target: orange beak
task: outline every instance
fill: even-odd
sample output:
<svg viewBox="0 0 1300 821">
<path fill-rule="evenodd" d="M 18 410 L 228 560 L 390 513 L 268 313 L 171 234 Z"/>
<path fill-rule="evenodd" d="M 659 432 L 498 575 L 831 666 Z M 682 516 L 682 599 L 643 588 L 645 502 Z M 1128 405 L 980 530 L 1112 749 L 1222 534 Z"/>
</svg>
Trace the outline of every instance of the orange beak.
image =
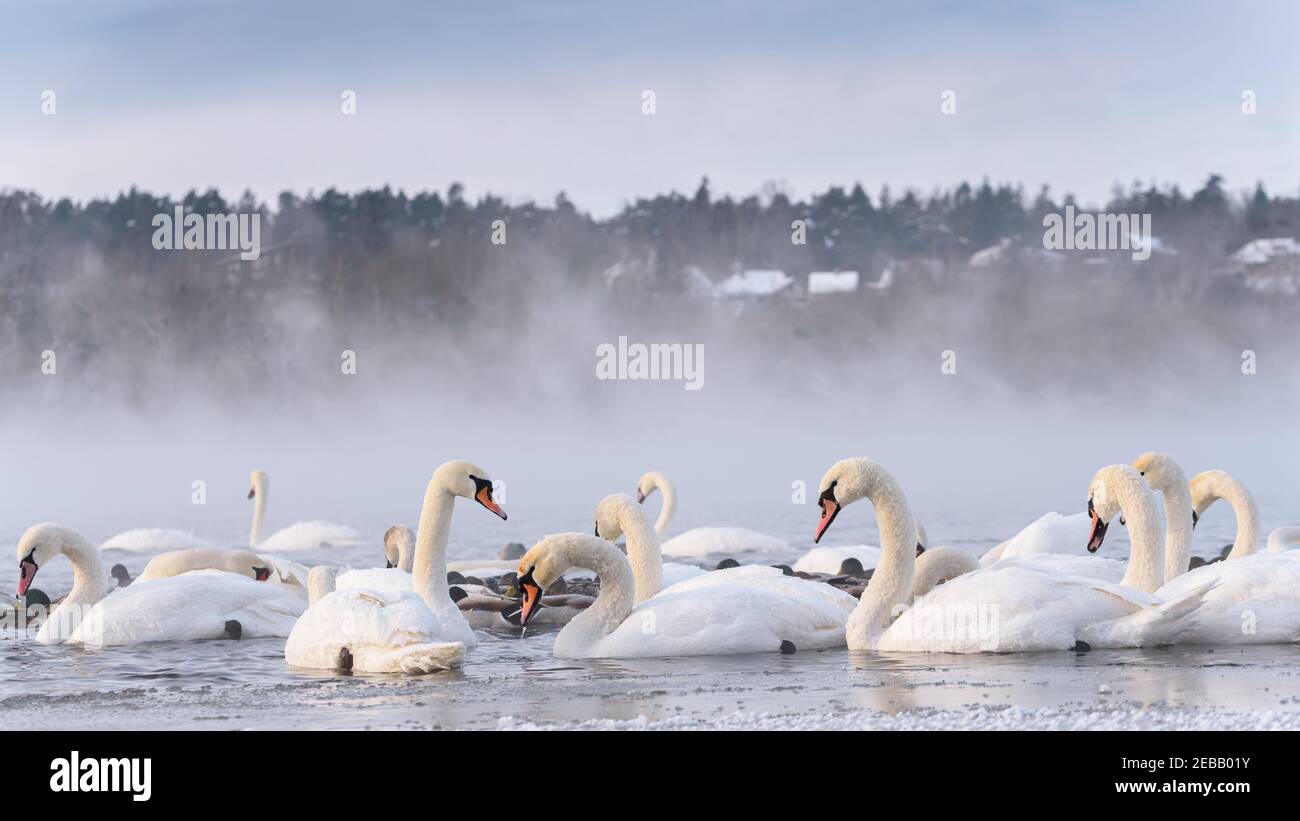
<svg viewBox="0 0 1300 821">
<path fill-rule="evenodd" d="M 821 513 L 814 537 L 814 543 L 818 543 L 837 515 L 840 509 L 840 505 L 833 499 L 823 498 L 819 500 Z"/>
<path fill-rule="evenodd" d="M 542 589 L 533 579 L 530 572 L 518 580 L 522 601 L 522 605 L 520 613 L 520 625 L 524 627 L 541 607 Z"/>
<path fill-rule="evenodd" d="M 1092 523 L 1092 527 L 1087 545 L 1087 549 L 1090 553 L 1094 553 L 1102 546 L 1108 525 L 1099 518 L 1094 509 L 1092 500 L 1089 500 L 1088 509 Z"/>
<path fill-rule="evenodd" d="M 491 489 L 490 485 L 484 485 L 475 495 L 475 500 L 487 509 L 497 515 L 503 520 L 507 520 L 507 515 L 503 509 L 491 498 Z"/>
</svg>

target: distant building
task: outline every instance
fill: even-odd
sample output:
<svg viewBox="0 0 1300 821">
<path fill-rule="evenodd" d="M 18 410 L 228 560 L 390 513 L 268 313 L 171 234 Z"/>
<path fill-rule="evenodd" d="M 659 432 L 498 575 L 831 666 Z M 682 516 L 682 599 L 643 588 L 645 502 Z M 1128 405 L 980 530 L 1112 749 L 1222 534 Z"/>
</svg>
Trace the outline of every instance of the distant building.
<svg viewBox="0 0 1300 821">
<path fill-rule="evenodd" d="M 829 294 L 850 293 L 857 292 L 859 285 L 859 271 L 836 271 L 834 272 L 813 272 L 809 273 L 807 292 L 809 296 L 813 296 Z"/>
<path fill-rule="evenodd" d="M 1280 257 L 1300 255 L 1300 244 L 1296 239 L 1287 237 L 1281 238 L 1261 238 L 1252 240 L 1245 245 L 1232 255 L 1232 261 L 1245 266 L 1265 265 Z"/>
<path fill-rule="evenodd" d="M 969 268 L 987 268 L 995 266 L 1002 261 L 1011 243 L 1010 238 L 1003 238 L 998 244 L 980 250 L 971 255 L 968 261 Z"/>
<path fill-rule="evenodd" d="M 795 281 L 781 270 L 763 270 L 747 270 L 736 272 L 715 286 L 713 292 L 716 298 L 760 298 L 773 296 L 789 287 Z"/>
<path fill-rule="evenodd" d="M 1250 241 L 1230 257 L 1244 277 L 1245 286 L 1264 294 L 1300 295 L 1300 245 L 1295 238 L 1261 238 Z"/>
</svg>

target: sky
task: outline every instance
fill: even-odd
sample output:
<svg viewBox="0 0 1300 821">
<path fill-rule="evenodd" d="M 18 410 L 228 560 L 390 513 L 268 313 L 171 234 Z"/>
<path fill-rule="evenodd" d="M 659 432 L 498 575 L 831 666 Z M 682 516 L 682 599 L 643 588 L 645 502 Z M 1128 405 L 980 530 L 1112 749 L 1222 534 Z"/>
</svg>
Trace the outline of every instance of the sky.
<svg viewBox="0 0 1300 821">
<path fill-rule="evenodd" d="M 1300 189 L 1300 5 L 1288 0 L 1235 2 L 929 2 L 894 4 L 762 0 L 636 4 L 501 1 L 488 4 L 426 2 L 189 4 L 136 0 L 107 3 L 50 1 L 0 4 L 0 186 L 80 199 L 114 194 L 133 185 L 171 195 L 215 186 L 230 198 L 248 188 L 267 201 L 280 192 L 391 186 L 413 192 L 462 182 L 472 198 L 490 191 L 512 202 L 549 201 L 560 191 L 599 218 L 640 197 L 673 190 L 691 193 L 707 174 L 713 193 L 745 196 L 775 187 L 800 197 L 834 184 L 930 190 L 966 179 L 1018 182 L 1100 205 L 1116 183 L 1159 181 L 1194 191 L 1211 171 L 1225 175 L 1230 190 L 1245 191 L 1261 180 L 1275 194 Z M 340 113 L 343 91 L 356 93 L 356 115 Z M 1245 90 L 1255 92 L 1256 115 L 1241 114 Z M 956 114 L 940 113 L 945 91 L 955 92 Z M 45 90 L 55 92 L 55 115 L 41 113 Z M 641 113 L 645 90 L 655 93 L 655 114 Z"/>
</svg>

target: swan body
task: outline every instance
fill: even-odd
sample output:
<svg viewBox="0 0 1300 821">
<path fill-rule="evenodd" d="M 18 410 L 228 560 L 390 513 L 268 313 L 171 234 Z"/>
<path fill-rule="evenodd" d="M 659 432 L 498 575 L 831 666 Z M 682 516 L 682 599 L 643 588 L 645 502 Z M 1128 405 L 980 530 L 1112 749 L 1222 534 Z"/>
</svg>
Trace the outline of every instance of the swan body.
<svg viewBox="0 0 1300 821">
<path fill-rule="evenodd" d="M 195 570 L 178 576 L 153 580 L 138 580 L 130 586 L 100 600 L 66 639 L 66 643 L 99 646 L 129 645 L 143 642 L 218 639 L 226 637 L 228 621 L 239 622 L 242 638 L 282 637 L 288 635 L 307 603 L 305 596 L 290 589 L 219 570 Z"/>
<path fill-rule="evenodd" d="M 1189 571 L 1163 586 L 1157 593 L 1167 602 L 1177 602 L 1196 595 L 1199 589 L 1208 585 L 1210 589 L 1203 594 L 1204 604 L 1184 617 L 1168 638 L 1168 643 L 1189 644 L 1257 644 L 1300 642 L 1300 552 L 1283 551 L 1278 553 L 1257 553 L 1232 560 L 1208 564 Z"/>
<path fill-rule="evenodd" d="M 414 558 L 415 535 L 406 525 L 395 525 L 387 530 L 384 537 L 384 547 L 387 566 L 383 568 L 351 569 L 336 575 L 334 589 L 365 589 L 403 592 L 413 590 L 411 571 Z"/>
<path fill-rule="evenodd" d="M 335 585 L 332 573 L 322 570 L 316 586 L 317 598 L 294 626 L 285 648 L 285 660 L 294 667 L 417 674 L 460 665 L 465 649 L 477 644 L 472 629 L 449 595 L 445 555 L 455 497 L 471 498 L 504 520 L 505 512 L 492 500 L 492 482 L 485 470 L 462 460 L 441 464 L 428 482 L 416 535 L 411 575 L 412 591 L 397 591 L 354 588 L 324 592 Z"/>
<path fill-rule="evenodd" d="M 681 558 L 701 558 L 713 555 L 733 556 L 748 553 L 761 553 L 765 555 L 778 555 L 790 552 L 789 544 L 784 540 L 745 528 L 728 526 L 720 527 L 696 527 L 661 544 L 662 555 Z"/>
<path fill-rule="evenodd" d="M 265 513 L 269 498 L 269 478 L 265 470 L 258 469 L 251 472 L 248 498 L 254 499 L 254 512 L 249 541 L 250 547 L 267 552 L 288 552 L 313 550 L 337 546 L 357 544 L 364 541 L 358 532 L 349 527 L 321 520 L 301 522 L 289 526 L 268 537 L 263 536 Z"/>
<path fill-rule="evenodd" d="M 1015 536 L 999 545 L 981 557 L 981 565 L 988 566 L 1000 559 L 1035 555 L 1062 554 L 1084 555 L 1084 549 L 1091 527 L 1089 516 L 1085 513 L 1066 515 L 1054 511 L 1045 514 L 1024 528 Z"/>
<path fill-rule="evenodd" d="M 661 657 L 773 652 L 795 649 L 820 649 L 844 645 L 843 624 L 854 604 L 852 597 L 827 585 L 786 576 L 773 567 L 747 566 L 712 572 L 675 584 L 640 604 L 634 604 L 635 586 L 629 561 L 610 543 L 597 537 L 568 533 L 545 537 L 527 552 L 519 565 L 525 624 L 531 619 L 543 590 L 572 566 L 585 567 L 600 576 L 600 592 L 594 604 L 567 624 L 556 637 L 554 653 L 565 658 L 612 658 Z"/>
<path fill-rule="evenodd" d="M 147 528 L 127 531 L 116 535 L 107 540 L 100 545 L 100 550 L 119 550 L 127 552 L 152 552 L 160 550 L 167 551 L 211 547 L 211 543 L 189 532 L 172 529 L 157 529 Z"/>
<path fill-rule="evenodd" d="M 783 540 L 750 529 L 738 527 L 698 527 L 660 543 L 662 555 L 683 558 L 701 558 L 713 555 L 738 555 L 746 553 L 762 553 L 775 556 L 789 551 L 789 545 Z M 663 495 L 663 505 L 654 527 L 656 534 L 662 538 L 676 510 L 676 495 L 674 486 L 664 473 L 650 470 L 640 478 L 637 488 L 637 502 L 642 503 L 657 490 Z"/>
<path fill-rule="evenodd" d="M 864 569 L 873 569 L 879 561 L 881 552 L 879 547 L 863 544 L 836 547 L 814 547 L 796 561 L 792 568 L 795 572 L 802 572 L 833 575 L 838 574 L 844 561 L 851 558 L 856 559 L 861 563 Z"/>
<path fill-rule="evenodd" d="M 1149 591 L 1160 583 L 1155 568 L 1158 533 L 1155 520 L 1141 514 L 1129 516 L 1142 526 L 1133 528 L 1133 552 L 1123 585 L 1071 573 L 1031 557 L 1008 557 L 990 566 L 961 574 L 912 601 L 917 570 L 915 522 L 901 487 L 884 466 L 863 457 L 838 461 L 821 480 L 819 504 L 821 516 L 814 540 L 819 540 L 843 507 L 866 497 L 875 505 L 882 541 L 882 558 L 846 626 L 849 649 L 919 652 L 1012 652 L 1074 648 L 1088 625 L 1132 615 L 1160 603 Z M 1122 465 L 1100 470 L 1089 492 L 1100 497 L 1107 516 L 1119 512 L 1121 501 L 1136 514 L 1154 509 L 1151 493 L 1135 471 Z"/>
<path fill-rule="evenodd" d="M 1277 528 L 1270 533 L 1267 541 L 1268 551 L 1274 553 L 1285 550 L 1287 545 L 1300 544 L 1300 526 L 1285 526 Z"/>
<path fill-rule="evenodd" d="M 25 593 L 40 567 L 61 553 L 73 563 L 74 588 L 36 634 L 42 644 L 75 643 L 102 647 L 157 641 L 220 638 L 228 633 L 228 621 L 238 621 L 245 637 L 284 636 L 306 604 L 305 596 L 291 589 L 218 570 L 192 571 L 176 577 L 139 580 L 109 596 L 101 555 L 81 533 L 61 525 L 45 523 L 27 529 L 17 547 L 21 570 L 19 594 Z"/>
<path fill-rule="evenodd" d="M 332 591 L 335 569 L 323 566 L 312 569 L 309 581 L 313 601 L 291 633 L 285 647 L 286 660 L 291 666 L 318 669 L 342 669 L 376 673 L 422 674 L 456 668 L 463 662 L 465 646 L 462 642 L 441 640 L 446 630 L 432 610 L 415 593 L 353 589 Z"/>
</svg>

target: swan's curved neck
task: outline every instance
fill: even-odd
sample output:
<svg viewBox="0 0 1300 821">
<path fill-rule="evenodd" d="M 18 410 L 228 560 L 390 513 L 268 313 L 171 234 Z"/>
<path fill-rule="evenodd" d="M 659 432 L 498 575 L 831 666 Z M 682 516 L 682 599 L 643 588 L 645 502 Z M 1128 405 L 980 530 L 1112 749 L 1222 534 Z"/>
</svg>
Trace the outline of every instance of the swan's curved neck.
<svg viewBox="0 0 1300 821">
<path fill-rule="evenodd" d="M 249 547 L 257 547 L 262 541 L 265 514 L 269 489 L 265 483 L 259 483 L 255 490 L 254 501 L 254 510 L 249 539 Z"/>
<path fill-rule="evenodd" d="M 654 526 L 655 533 L 661 536 L 665 533 L 675 513 L 676 505 L 676 498 L 675 489 L 671 481 L 664 474 L 655 474 L 652 479 L 652 486 L 658 488 L 664 498 L 661 509 Z"/>
<path fill-rule="evenodd" d="M 1164 583 L 1165 571 L 1162 560 L 1163 551 L 1162 522 L 1154 494 L 1142 478 L 1134 471 L 1112 473 L 1107 479 L 1107 487 L 1114 493 L 1125 516 L 1130 540 L 1130 555 L 1122 585 L 1147 592 L 1154 592 Z M 1190 510 L 1186 513 L 1190 521 Z"/>
<path fill-rule="evenodd" d="M 897 615 L 899 607 L 910 603 L 916 567 L 916 553 L 917 536 L 914 519 L 902 488 L 892 476 L 878 466 L 865 477 L 866 496 L 874 505 L 881 542 L 881 557 L 865 591 L 850 618 L 847 629 L 850 647 L 854 649 L 867 649 L 875 646 L 880 636 Z"/>
<path fill-rule="evenodd" d="M 928 550 L 915 560 L 915 573 L 911 596 L 913 601 L 924 596 L 940 584 L 951 580 L 963 574 L 979 569 L 980 563 L 975 557 L 963 550 L 941 546 Z"/>
<path fill-rule="evenodd" d="M 1234 511 L 1237 527 L 1233 548 L 1226 558 L 1230 559 L 1240 558 L 1256 552 L 1259 526 L 1259 513 L 1253 496 L 1245 486 L 1227 474 L 1220 472 L 1216 472 L 1208 477 L 1206 488 L 1210 505 L 1219 498 L 1228 501 Z"/>
<path fill-rule="evenodd" d="M 621 499 L 617 511 L 617 520 L 626 540 L 628 559 L 631 566 L 635 587 L 635 604 L 655 596 L 662 588 L 662 557 L 656 530 L 651 527 L 642 509 L 630 497 L 624 503 Z"/>
<path fill-rule="evenodd" d="M 1188 571 L 1190 561 L 1193 536 L 1192 519 L 1192 500 L 1188 484 L 1183 478 L 1162 488 L 1166 522 L 1165 557 L 1163 580 L 1167 582 Z"/>
<path fill-rule="evenodd" d="M 1271 532 L 1268 538 L 1268 548 L 1269 552 L 1279 552 L 1285 549 L 1285 546 L 1291 544 L 1300 544 L 1300 527 L 1296 526 L 1286 526 L 1277 528 Z"/>
<path fill-rule="evenodd" d="M 92 605 L 107 595 L 107 576 L 101 554 L 87 539 L 77 534 L 77 538 L 66 541 L 60 550 L 72 564 L 74 577 L 72 589 L 64 600 L 63 605 L 71 604 Z"/>
<path fill-rule="evenodd" d="M 447 582 L 446 554 L 454 503 L 455 495 L 443 486 L 436 475 L 427 486 L 417 531 L 412 571 L 412 588 L 435 613 L 441 614 L 451 602 Z"/>
<path fill-rule="evenodd" d="M 563 546 L 561 566 L 567 568 L 575 567 L 590 570 L 599 578 L 599 593 L 592 605 L 576 616 L 563 628 L 557 638 L 557 645 L 562 642 L 572 648 L 589 646 L 618 628 L 632 613 L 634 607 L 635 583 L 632 570 L 626 558 L 608 543 L 589 537 L 583 537 L 582 541 Z"/>
</svg>

